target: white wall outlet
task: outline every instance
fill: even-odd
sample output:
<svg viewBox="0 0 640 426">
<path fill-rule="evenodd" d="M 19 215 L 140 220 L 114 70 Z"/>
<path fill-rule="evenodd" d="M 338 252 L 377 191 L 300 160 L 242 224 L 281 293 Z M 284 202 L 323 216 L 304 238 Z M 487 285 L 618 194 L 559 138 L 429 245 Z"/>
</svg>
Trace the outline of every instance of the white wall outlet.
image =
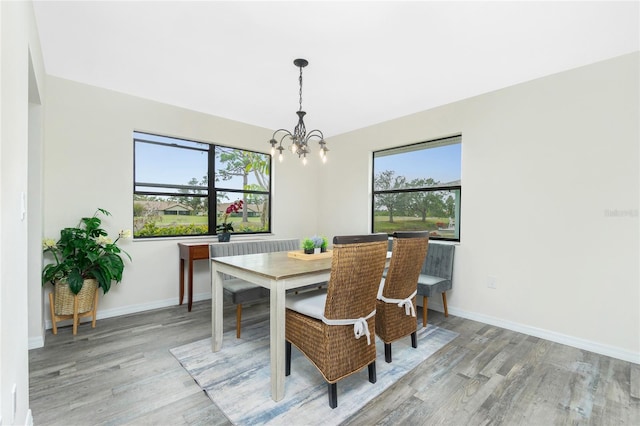
<svg viewBox="0 0 640 426">
<path fill-rule="evenodd" d="M 487 287 L 491 289 L 496 289 L 497 287 L 497 280 L 495 276 L 488 276 L 487 281 Z"/>
</svg>

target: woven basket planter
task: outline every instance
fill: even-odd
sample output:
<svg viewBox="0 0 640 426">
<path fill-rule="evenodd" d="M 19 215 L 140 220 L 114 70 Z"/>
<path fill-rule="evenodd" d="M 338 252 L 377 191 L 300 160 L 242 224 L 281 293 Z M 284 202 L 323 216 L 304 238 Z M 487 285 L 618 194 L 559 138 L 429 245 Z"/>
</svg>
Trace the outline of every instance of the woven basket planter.
<svg viewBox="0 0 640 426">
<path fill-rule="evenodd" d="M 74 303 L 74 294 L 70 291 L 68 283 L 57 281 L 55 285 L 55 295 L 54 310 L 56 315 L 73 315 Z M 98 288 L 98 284 L 96 279 L 85 279 L 82 288 L 78 294 L 78 313 L 81 314 L 87 312 L 92 311 L 96 292 Z"/>
</svg>

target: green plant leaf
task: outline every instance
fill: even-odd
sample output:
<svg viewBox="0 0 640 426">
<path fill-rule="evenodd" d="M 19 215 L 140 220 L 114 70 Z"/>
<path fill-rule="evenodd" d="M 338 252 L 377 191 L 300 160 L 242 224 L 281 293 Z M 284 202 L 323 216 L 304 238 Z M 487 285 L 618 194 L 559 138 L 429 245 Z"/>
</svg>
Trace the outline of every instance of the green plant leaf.
<svg viewBox="0 0 640 426">
<path fill-rule="evenodd" d="M 92 271 L 92 275 L 95 277 L 98 282 L 99 287 L 101 287 L 103 291 L 104 295 L 105 294 L 109 291 L 111 284 L 111 280 L 109 276 L 105 275 L 103 270 L 101 269 L 96 269 Z"/>
<path fill-rule="evenodd" d="M 69 289 L 75 294 L 77 295 L 80 291 L 82 288 L 84 280 L 82 276 L 77 270 L 74 270 L 69 273 L 67 280 L 69 285 Z"/>
</svg>

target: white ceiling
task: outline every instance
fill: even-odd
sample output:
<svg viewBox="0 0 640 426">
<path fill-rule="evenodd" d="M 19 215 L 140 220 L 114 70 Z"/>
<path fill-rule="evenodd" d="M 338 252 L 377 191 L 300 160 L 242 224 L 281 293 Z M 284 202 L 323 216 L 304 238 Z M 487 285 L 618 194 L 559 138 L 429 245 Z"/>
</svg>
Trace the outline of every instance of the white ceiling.
<svg viewBox="0 0 640 426">
<path fill-rule="evenodd" d="M 291 61 L 299 56 L 311 62 L 304 71 L 303 100 L 307 129 L 319 128 L 328 136 L 338 134 L 558 72 L 639 50 L 639 2 L 472 1 L 354 2 L 141 1 L 77 2 L 33 1 L 47 74 L 53 75 L 272 129 L 283 127 L 293 131 L 298 107 L 298 70 Z"/>
</svg>

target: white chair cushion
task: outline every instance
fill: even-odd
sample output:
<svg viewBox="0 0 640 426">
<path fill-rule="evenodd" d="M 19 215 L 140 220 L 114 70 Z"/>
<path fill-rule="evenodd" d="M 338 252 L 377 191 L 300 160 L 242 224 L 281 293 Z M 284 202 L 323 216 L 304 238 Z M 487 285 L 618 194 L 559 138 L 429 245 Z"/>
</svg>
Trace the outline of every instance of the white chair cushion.
<svg viewBox="0 0 640 426">
<path fill-rule="evenodd" d="M 307 316 L 321 320 L 324 318 L 324 313 L 327 294 L 326 290 L 319 290 L 315 291 L 311 291 L 297 294 L 291 294 L 286 296 L 286 308 Z"/>
<path fill-rule="evenodd" d="M 317 319 L 328 325 L 354 325 L 354 337 L 358 340 L 361 336 L 365 335 L 367 339 L 367 344 L 371 344 L 371 335 L 368 326 L 367 320 L 375 315 L 375 309 L 367 316 L 363 318 L 351 319 L 327 319 L 324 315 L 327 293 L 325 289 L 297 294 L 287 295 L 285 302 L 286 308 L 307 316 Z"/>
</svg>

